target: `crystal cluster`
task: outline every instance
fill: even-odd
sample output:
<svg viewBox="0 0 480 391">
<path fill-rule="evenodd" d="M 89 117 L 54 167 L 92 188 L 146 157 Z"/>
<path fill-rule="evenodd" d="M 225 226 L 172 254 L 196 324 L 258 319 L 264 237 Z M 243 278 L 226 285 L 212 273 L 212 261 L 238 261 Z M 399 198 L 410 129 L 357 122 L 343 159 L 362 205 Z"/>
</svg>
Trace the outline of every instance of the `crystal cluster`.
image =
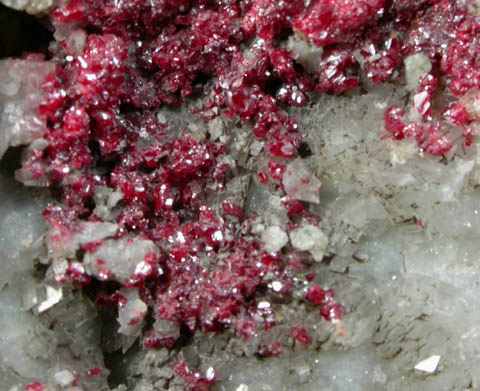
<svg viewBox="0 0 480 391">
<path fill-rule="evenodd" d="M 145 1 L 74 0 L 37 5 L 48 14 L 55 32 L 48 58 L 31 53 L 18 60 L 4 60 L 0 66 L 0 156 L 10 147 L 25 146 L 15 178 L 24 185 L 44 190 L 43 217 L 48 227 L 35 255 L 44 290 L 32 287 L 27 310 L 47 317 L 68 304 L 66 292 L 84 305 L 91 302 L 77 290 L 81 288 L 113 326 L 104 352 L 133 351 L 138 340 L 166 369 L 157 388 L 204 391 L 223 381 L 221 360 L 209 366 L 190 356 L 184 342 L 192 337 L 197 350 L 212 360 L 233 352 L 238 356 L 276 356 L 307 346 L 318 348 L 331 345 L 360 346 L 370 331 L 379 345 L 387 344 L 380 334 L 389 324 L 376 324 L 377 306 L 364 307 L 347 293 L 349 284 L 336 275 L 356 274 L 366 279 L 367 272 L 357 270 L 393 225 L 410 223 L 435 235 L 442 203 L 452 202 L 474 179 L 476 163 L 472 157 L 478 124 L 480 75 L 477 63 L 480 23 L 476 3 L 465 0 L 372 1 L 356 0 L 299 0 Z M 60 369 L 48 379 L 36 375 L 24 390 L 86 390 L 96 378 L 100 389 L 106 376 L 102 362 L 83 358 L 90 368 Z M 227 338 L 225 343 L 202 349 L 212 338 Z M 384 286 L 384 268 L 375 272 L 375 282 Z M 426 202 L 420 195 L 432 183 L 434 190 Z M 37 1 L 29 5 L 6 5 L 32 10 Z M 379 293 L 365 292 L 369 304 Z M 379 357 L 394 358 L 380 348 Z"/>
</svg>

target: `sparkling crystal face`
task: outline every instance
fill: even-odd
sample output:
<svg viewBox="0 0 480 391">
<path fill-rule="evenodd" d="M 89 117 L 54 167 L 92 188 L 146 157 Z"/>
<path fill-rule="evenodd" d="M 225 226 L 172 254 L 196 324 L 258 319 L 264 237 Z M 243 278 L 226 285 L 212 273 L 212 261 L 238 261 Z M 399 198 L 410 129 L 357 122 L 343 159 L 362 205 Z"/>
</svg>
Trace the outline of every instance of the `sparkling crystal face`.
<svg viewBox="0 0 480 391">
<path fill-rule="evenodd" d="M 310 129 L 303 128 L 293 113 L 314 103 L 320 94 L 347 94 L 387 82 L 407 81 L 412 98 L 407 107 L 385 107 L 383 142 L 401 143 L 412 139 L 420 153 L 442 157 L 458 145 L 471 146 L 478 113 L 480 19 L 468 1 L 434 0 L 339 0 L 300 1 L 296 0 L 146 1 L 73 0 L 60 3 L 50 13 L 57 34 L 47 74 L 39 85 L 37 121 L 43 129 L 30 137 L 17 178 L 28 185 L 49 186 L 56 199 L 43 212 L 49 228 L 46 238 L 50 279 L 63 284 L 98 285 L 96 304 L 118 306 L 120 333 L 141 338 L 145 348 L 172 348 L 181 342 L 182 333 L 233 333 L 247 344 L 255 342 L 255 353 L 263 356 L 278 355 L 290 345 L 272 331 L 287 327 L 288 336 L 303 346 L 313 343 L 306 324 L 284 316 L 292 301 L 308 313 L 316 313 L 316 321 L 339 325 L 345 311 L 331 287 L 321 287 L 310 267 L 329 255 L 327 224 L 310 207 L 320 202 L 321 182 L 302 157 L 302 143 Z M 218 377 L 213 367 L 198 372 L 186 360 L 178 360 L 172 370 L 185 381 L 189 390 L 208 390 Z M 246 195 L 255 185 L 270 198 L 263 203 Z M 24 60 L 42 64 L 48 61 L 31 55 Z M 44 390 L 42 384 L 32 383 L 27 390 Z M 449 98 L 441 97 L 438 91 L 449 91 Z"/>
</svg>

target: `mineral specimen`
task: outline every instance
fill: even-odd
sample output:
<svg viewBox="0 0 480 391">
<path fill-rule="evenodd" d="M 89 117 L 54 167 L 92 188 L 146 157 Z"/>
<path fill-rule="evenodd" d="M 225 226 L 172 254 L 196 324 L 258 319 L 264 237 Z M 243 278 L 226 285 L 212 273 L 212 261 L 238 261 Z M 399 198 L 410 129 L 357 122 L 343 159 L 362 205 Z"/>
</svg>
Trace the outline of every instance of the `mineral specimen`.
<svg viewBox="0 0 480 391">
<path fill-rule="evenodd" d="M 450 373 L 460 366 L 451 357 L 477 357 L 474 348 L 459 346 L 459 335 L 476 342 L 476 331 L 452 327 L 454 315 L 464 316 L 477 288 L 472 286 L 465 297 L 459 292 L 463 285 L 448 273 L 458 268 L 458 276 L 473 268 L 478 224 L 472 223 L 479 177 L 476 141 L 480 80 L 477 59 L 480 19 L 477 2 L 466 0 L 371 1 L 359 0 L 294 0 L 148 1 L 73 0 L 61 2 L 6 3 L 11 7 L 47 14 L 55 34 L 48 56 L 29 54 L 0 62 L 0 157 L 10 148 L 24 146 L 16 180 L 42 192 L 3 212 L 29 240 L 17 248 L 6 239 L 2 308 L 24 328 L 5 334 L 5 351 L 0 354 L 9 372 L 6 388 L 18 385 L 26 390 L 157 389 L 204 391 L 212 388 L 245 391 L 261 387 L 262 378 L 248 375 L 259 364 L 269 373 L 270 387 L 312 388 L 317 378 L 333 389 L 346 389 L 347 374 L 335 384 L 335 371 L 350 361 L 359 361 L 350 379 L 372 374 L 347 389 L 412 389 L 438 383 L 403 373 L 406 367 L 432 374 L 451 364 Z M 278 383 L 278 370 L 290 356 L 296 361 L 286 383 Z M 19 215 L 32 206 L 35 224 L 24 229 Z M 329 351 L 318 356 L 325 369 L 312 369 L 313 350 Z M 433 370 L 426 370 L 421 357 L 440 357 Z M 445 370 L 447 390 L 461 381 Z M 422 317 L 429 317 L 429 332 L 419 330 Z M 436 279 L 447 286 L 444 292 L 434 290 Z M 26 336 L 39 333 L 31 347 Z M 452 310 L 457 296 L 466 299 Z M 426 258 L 435 272 L 423 265 Z"/>
</svg>

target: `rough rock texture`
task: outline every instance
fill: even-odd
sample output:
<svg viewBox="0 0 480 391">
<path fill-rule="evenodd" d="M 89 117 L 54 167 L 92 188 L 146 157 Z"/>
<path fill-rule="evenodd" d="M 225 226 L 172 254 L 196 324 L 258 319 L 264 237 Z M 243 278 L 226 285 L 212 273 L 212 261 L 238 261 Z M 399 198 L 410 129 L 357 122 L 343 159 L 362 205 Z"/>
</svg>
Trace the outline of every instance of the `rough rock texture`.
<svg viewBox="0 0 480 391">
<path fill-rule="evenodd" d="M 88 370 L 92 368 L 103 367 L 103 358 L 98 346 L 99 340 L 99 327 L 94 306 L 83 294 L 73 287 L 38 282 L 39 260 L 46 255 L 42 243 L 46 226 L 41 214 L 48 200 L 44 195 L 27 192 L 9 178 L 1 176 L 1 236 L 0 257 L 2 264 L 0 299 L 2 337 L 0 341 L 0 365 L 2 373 L 0 383 L 3 390 L 20 390 L 39 379 L 53 379 L 60 371 L 68 371 L 73 377 L 72 384 L 76 380 L 78 385 L 85 388 L 107 389 L 105 375 L 100 375 L 95 378 L 88 375 Z M 56 381 L 49 380 L 53 386 Z"/>
<path fill-rule="evenodd" d="M 37 109 L 43 99 L 43 94 L 41 86 L 44 81 L 46 76 L 54 70 L 54 66 L 52 63 L 40 60 L 33 59 L 29 60 L 8 60 L 2 63 L 0 76 L 2 80 L 0 92 L 1 122 L 0 126 L 2 130 L 0 145 L 0 157 L 4 154 L 6 150 L 9 146 L 15 146 L 27 144 L 36 139 L 44 133 L 46 126 L 45 121 L 41 119 L 37 113 Z"/>
</svg>

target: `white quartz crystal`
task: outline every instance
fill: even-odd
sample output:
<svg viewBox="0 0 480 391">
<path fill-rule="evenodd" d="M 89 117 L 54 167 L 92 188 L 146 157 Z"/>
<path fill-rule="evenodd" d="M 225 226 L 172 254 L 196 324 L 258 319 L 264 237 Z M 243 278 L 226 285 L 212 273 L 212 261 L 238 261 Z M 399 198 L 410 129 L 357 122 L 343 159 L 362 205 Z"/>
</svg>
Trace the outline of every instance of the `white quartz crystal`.
<svg viewBox="0 0 480 391">
<path fill-rule="evenodd" d="M 152 241 L 135 238 L 126 238 L 118 240 L 107 239 L 92 253 L 87 253 L 84 258 L 83 262 L 89 273 L 101 279 L 114 280 L 123 283 L 127 282 L 137 273 L 143 273 L 151 267 L 145 258 L 148 254 L 158 255 L 158 249 Z"/>
<path fill-rule="evenodd" d="M 435 372 L 437 368 L 440 361 L 441 356 L 437 355 L 434 355 L 421 361 L 416 365 L 415 364 L 415 369 L 419 371 L 431 374 Z"/>
<path fill-rule="evenodd" d="M 405 67 L 405 71 L 407 83 L 407 87 L 410 91 L 414 91 L 418 88 L 419 79 L 427 74 L 431 71 L 432 67 L 431 63 L 429 59 L 426 55 L 421 53 L 417 53 L 406 57 L 404 60 Z"/>
<path fill-rule="evenodd" d="M 142 328 L 145 315 L 147 311 L 147 305 L 140 299 L 137 288 L 123 288 L 118 292 L 125 300 L 125 304 L 123 301 L 119 303 L 118 317 L 117 319 L 120 325 L 118 332 L 130 336 L 137 335 Z"/>
<path fill-rule="evenodd" d="M 60 302 L 63 296 L 63 292 L 61 287 L 47 286 L 45 288 L 45 300 L 39 303 L 38 306 L 38 310 L 37 308 L 38 313 L 41 313 L 49 309 L 55 305 L 56 304 Z"/>
<path fill-rule="evenodd" d="M 62 387 L 66 387 L 72 385 L 72 384 L 75 380 L 75 376 L 69 371 L 65 369 L 64 369 L 55 373 L 53 376 L 55 383 Z"/>
<path fill-rule="evenodd" d="M 72 229 L 67 232 L 63 232 L 63 227 L 54 226 L 50 227 L 47 236 L 49 238 L 48 245 L 48 249 L 49 257 L 53 259 L 68 257 L 72 258 L 81 245 L 91 242 L 100 240 L 114 236 L 118 228 L 117 224 L 112 223 L 94 222 L 82 222 L 72 225 Z"/>
<path fill-rule="evenodd" d="M 309 251 L 317 262 L 321 262 L 322 260 L 328 245 L 328 237 L 317 227 L 313 225 L 307 224 L 290 232 L 290 239 L 293 247 L 299 250 L 304 251 Z"/>
<path fill-rule="evenodd" d="M 26 191 L 9 179 L 0 174 L 0 263 L 2 272 L 0 274 L 0 287 L 9 282 L 14 275 L 31 269 L 33 265 L 32 259 L 42 253 L 42 241 L 46 225 L 42 215 L 43 210 L 46 205 L 45 201 L 36 197 L 30 192 Z"/>
<path fill-rule="evenodd" d="M 87 243 L 93 241 L 97 241 L 114 235 L 118 229 L 118 225 L 113 223 L 91 222 L 84 222 L 79 225 L 78 230 L 73 236 L 72 241 L 77 242 L 81 244 Z"/>
<path fill-rule="evenodd" d="M 283 175 L 282 181 L 286 194 L 299 200 L 315 203 L 319 203 L 319 192 L 321 183 L 312 173 L 303 161 L 302 159 L 296 159 L 287 165 L 286 169 Z"/>
<path fill-rule="evenodd" d="M 278 226 L 271 226 L 266 228 L 262 235 L 262 240 L 264 247 L 267 252 L 276 252 L 280 251 L 282 247 L 288 243 L 288 237 L 286 233 Z"/>
<path fill-rule="evenodd" d="M 38 105 L 42 102 L 43 94 L 41 86 L 47 75 L 55 69 L 54 63 L 46 61 L 30 60 L 0 60 L 0 157 L 4 154 L 8 146 L 14 146 L 26 144 L 41 136 L 45 132 L 46 126 L 45 119 L 40 116 L 38 112 Z"/>
</svg>

